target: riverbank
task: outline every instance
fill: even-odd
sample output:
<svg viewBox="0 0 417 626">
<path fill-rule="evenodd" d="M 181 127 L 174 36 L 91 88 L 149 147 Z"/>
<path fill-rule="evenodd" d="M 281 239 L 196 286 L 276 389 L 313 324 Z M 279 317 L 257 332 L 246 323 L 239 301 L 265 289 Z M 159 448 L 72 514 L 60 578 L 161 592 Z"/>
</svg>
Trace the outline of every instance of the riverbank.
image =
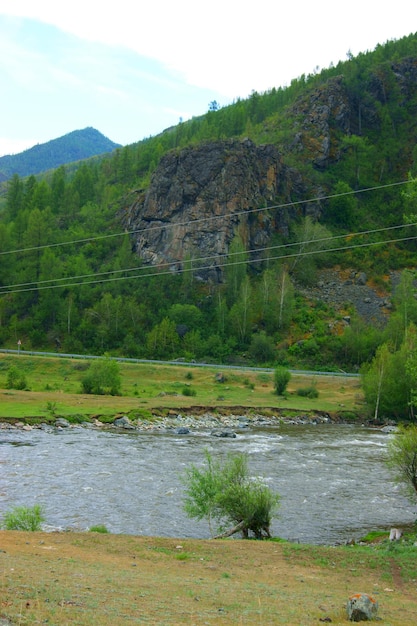
<svg viewBox="0 0 417 626">
<path fill-rule="evenodd" d="M 331 548 L 267 541 L 174 539 L 91 533 L 33 533 L 0 531 L 0 559 L 2 563 L 0 621 L 1 626 L 20 624 L 66 624 L 114 626 L 130 623 L 176 625 L 185 624 L 226 626 L 230 624 L 316 626 L 319 622 L 347 625 L 346 605 L 349 595 L 359 592 L 371 593 L 379 605 L 378 615 L 386 626 L 415 626 L 416 585 L 415 549 L 389 545 L 387 540 L 374 547 L 355 546 Z"/>
<path fill-rule="evenodd" d="M 81 380 L 89 366 L 88 361 L 79 361 L 22 355 L 18 357 L 0 353 L 0 419 L 20 419 L 30 423 L 49 421 L 54 415 L 74 420 L 84 417 L 91 419 L 98 417 L 101 421 L 125 414 L 149 421 L 158 416 L 163 417 L 172 413 L 201 415 L 203 411 L 215 413 L 275 414 L 281 417 L 314 412 L 332 415 L 342 414 L 353 419 L 365 413 L 359 378 L 347 375 L 293 374 L 284 395 L 275 394 L 272 371 L 233 369 L 222 370 L 221 366 L 205 367 L 182 365 L 120 363 L 120 374 L 122 382 L 121 396 L 96 395 L 81 393 Z M 17 368 L 24 374 L 27 384 L 25 390 L 7 389 L 7 373 L 11 367 Z M 311 389 L 315 392 L 313 398 L 302 393 Z"/>
<path fill-rule="evenodd" d="M 280 427 L 282 425 L 295 425 L 304 426 L 309 425 L 332 424 L 359 425 L 378 428 L 389 432 L 395 429 L 394 422 L 376 422 L 372 420 L 361 419 L 351 413 L 345 414 L 341 412 L 334 414 L 318 411 L 278 411 L 272 408 L 256 410 L 252 408 L 239 407 L 219 408 L 209 410 L 205 407 L 193 406 L 178 411 L 173 409 L 159 413 L 153 413 L 146 418 L 136 411 L 110 416 L 87 416 L 77 415 L 76 419 L 51 415 L 45 420 L 27 418 L 23 420 L 0 418 L 0 429 L 21 429 L 26 430 L 37 429 L 83 427 L 122 431 L 155 432 L 173 432 L 184 435 L 194 431 L 210 431 L 217 436 L 233 436 L 237 432 L 252 428 Z"/>
</svg>

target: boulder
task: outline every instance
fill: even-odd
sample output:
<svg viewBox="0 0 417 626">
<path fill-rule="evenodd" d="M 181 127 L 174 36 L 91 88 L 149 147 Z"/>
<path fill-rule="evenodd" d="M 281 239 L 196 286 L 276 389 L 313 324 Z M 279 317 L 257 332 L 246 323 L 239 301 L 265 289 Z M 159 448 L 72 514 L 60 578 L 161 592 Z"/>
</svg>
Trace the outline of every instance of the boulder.
<svg viewBox="0 0 417 626">
<path fill-rule="evenodd" d="M 134 429 L 134 427 L 127 416 L 123 416 L 114 420 L 113 425 L 118 428 L 129 429 Z"/>
<path fill-rule="evenodd" d="M 175 430 L 175 432 L 176 434 L 181 435 L 185 435 L 190 433 L 190 432 L 189 428 L 185 427 L 180 427 Z"/>
<path fill-rule="evenodd" d="M 371 595 L 364 593 L 356 593 L 349 597 L 347 604 L 347 615 L 349 620 L 355 622 L 372 620 L 376 618 L 378 609 L 378 603 Z"/>
<path fill-rule="evenodd" d="M 360 272 L 356 277 L 356 284 L 359 285 L 363 286 L 366 285 L 367 281 L 367 277 L 366 273 L 362 272 Z"/>
<path fill-rule="evenodd" d="M 389 541 L 396 541 L 400 540 L 402 535 L 402 531 L 400 529 L 396 528 L 391 528 L 390 531 Z"/>
<path fill-rule="evenodd" d="M 55 422 L 55 427 L 60 428 L 68 428 L 70 425 L 69 421 L 64 418 L 60 417 Z"/>
<path fill-rule="evenodd" d="M 236 433 L 233 431 L 229 429 L 222 429 L 218 430 L 215 430 L 211 431 L 211 435 L 216 437 L 225 438 L 236 438 Z"/>
<path fill-rule="evenodd" d="M 391 434 L 397 432 L 398 428 L 397 426 L 387 425 L 380 429 L 382 433 Z"/>
</svg>

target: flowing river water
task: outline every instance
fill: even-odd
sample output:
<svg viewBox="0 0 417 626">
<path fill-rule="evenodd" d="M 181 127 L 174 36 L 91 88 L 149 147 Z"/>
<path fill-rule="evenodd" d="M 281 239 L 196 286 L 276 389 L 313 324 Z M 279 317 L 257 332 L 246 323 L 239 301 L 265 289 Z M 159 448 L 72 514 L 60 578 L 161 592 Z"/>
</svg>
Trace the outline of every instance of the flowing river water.
<svg viewBox="0 0 417 626">
<path fill-rule="evenodd" d="M 210 536 L 207 523 L 188 519 L 182 508 L 184 488 L 180 478 L 188 464 L 203 465 L 205 449 L 215 458 L 222 458 L 231 450 L 249 454 L 250 474 L 264 478 L 270 487 L 281 495 L 279 513 L 272 525 L 272 535 L 304 543 L 331 544 L 360 538 L 369 530 L 401 526 L 415 522 L 416 508 L 405 498 L 385 464 L 386 448 L 389 436 L 377 430 L 342 425 L 285 425 L 278 427 L 239 429 L 235 440 L 212 437 L 209 431 L 198 431 L 187 434 L 140 432 L 112 432 L 89 428 L 76 428 L 26 431 L 16 430 L 0 430 L 0 515 L 18 505 L 27 506 L 42 503 L 49 527 L 84 530 L 92 525 L 103 524 L 112 533 L 204 538 Z"/>
</svg>

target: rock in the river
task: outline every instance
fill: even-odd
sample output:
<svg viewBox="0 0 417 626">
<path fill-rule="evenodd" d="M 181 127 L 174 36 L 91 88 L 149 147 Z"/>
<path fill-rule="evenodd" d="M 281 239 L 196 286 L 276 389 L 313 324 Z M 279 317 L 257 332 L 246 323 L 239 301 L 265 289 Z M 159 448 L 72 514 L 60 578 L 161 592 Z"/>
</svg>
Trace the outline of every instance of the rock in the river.
<svg viewBox="0 0 417 626">
<path fill-rule="evenodd" d="M 69 421 L 64 418 L 60 417 L 55 421 L 55 427 L 62 428 L 68 428 L 70 425 Z"/>
<path fill-rule="evenodd" d="M 365 593 L 357 593 L 349 597 L 347 604 L 347 614 L 349 620 L 355 622 L 372 620 L 376 618 L 378 609 L 378 603 L 373 597 Z"/>
<path fill-rule="evenodd" d="M 185 435 L 190 433 L 190 432 L 189 428 L 185 427 L 180 427 L 176 429 L 175 433 L 181 435 Z"/>
<path fill-rule="evenodd" d="M 390 425 L 386 425 L 380 429 L 381 431 L 382 432 L 388 434 L 396 433 L 398 431 L 398 427 L 396 426 Z"/>
<path fill-rule="evenodd" d="M 134 429 L 134 427 L 127 416 L 123 416 L 114 420 L 113 425 L 118 428 L 129 429 Z"/>
<path fill-rule="evenodd" d="M 216 437 L 229 438 L 236 438 L 236 433 L 233 431 L 229 429 L 221 429 L 219 430 L 215 430 L 211 431 L 211 435 Z"/>
</svg>

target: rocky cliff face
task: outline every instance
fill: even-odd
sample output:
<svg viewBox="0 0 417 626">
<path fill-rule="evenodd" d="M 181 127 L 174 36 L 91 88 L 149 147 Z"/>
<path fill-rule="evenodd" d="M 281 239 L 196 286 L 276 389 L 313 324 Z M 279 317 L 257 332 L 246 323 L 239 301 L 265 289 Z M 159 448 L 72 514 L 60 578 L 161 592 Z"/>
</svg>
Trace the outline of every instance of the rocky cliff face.
<svg viewBox="0 0 417 626">
<path fill-rule="evenodd" d="M 343 157 L 342 138 L 352 134 L 362 135 L 362 126 L 377 132 L 381 124 L 380 113 L 376 103 L 384 104 L 393 88 L 406 100 L 415 94 L 417 86 L 417 59 L 407 59 L 400 62 L 381 66 L 381 70 L 369 74 L 363 91 L 349 91 L 344 76 L 335 76 L 313 90 L 306 90 L 289 110 L 287 120 L 292 124 L 290 136 L 279 150 L 275 145 L 256 145 L 250 140 L 231 140 L 190 147 L 166 154 L 161 160 L 146 191 L 133 193 L 121 213 L 122 224 L 130 231 L 135 231 L 133 246 L 145 263 L 155 265 L 168 264 L 172 271 L 180 270 L 187 259 L 201 259 L 199 268 L 195 273 L 205 279 L 221 280 L 224 258 L 235 235 L 240 235 L 254 262 L 261 257 L 263 248 L 270 244 L 271 236 L 277 232 L 286 236 L 291 222 L 296 216 L 308 214 L 319 219 L 323 206 L 319 200 L 303 203 L 302 199 L 325 196 L 317 182 L 319 173 Z M 285 163 L 294 161 L 294 156 L 304 167 L 303 174 Z M 310 165 L 318 174 L 308 175 Z"/>
<path fill-rule="evenodd" d="M 135 230 L 134 245 L 137 252 L 145 262 L 154 265 L 167 263 L 173 271 L 180 269 L 186 259 L 205 259 L 199 263 L 203 268 L 196 271 L 204 279 L 221 280 L 224 258 L 236 233 L 241 236 L 248 250 L 260 250 L 267 245 L 273 232 L 277 231 L 288 234 L 289 221 L 302 211 L 317 215 L 321 208 L 316 204 L 291 206 L 292 199 L 301 199 L 306 191 L 300 174 L 284 164 L 278 150 L 272 145 L 257 146 L 247 139 L 242 141 L 233 140 L 213 143 L 166 154 L 155 171 L 147 191 L 136 194 L 132 202 L 122 212 L 122 222 L 128 230 Z M 280 206 L 265 211 L 261 208 Z"/>
<path fill-rule="evenodd" d="M 349 134 L 353 126 L 357 126 L 356 121 L 355 105 L 351 100 L 345 86 L 343 77 L 335 77 L 306 96 L 298 100 L 291 110 L 291 114 L 294 119 L 294 135 L 292 140 L 286 147 L 287 152 L 299 154 L 304 159 L 312 162 L 315 167 L 321 170 L 340 157 L 339 146 L 335 138 L 335 133 Z"/>
</svg>

